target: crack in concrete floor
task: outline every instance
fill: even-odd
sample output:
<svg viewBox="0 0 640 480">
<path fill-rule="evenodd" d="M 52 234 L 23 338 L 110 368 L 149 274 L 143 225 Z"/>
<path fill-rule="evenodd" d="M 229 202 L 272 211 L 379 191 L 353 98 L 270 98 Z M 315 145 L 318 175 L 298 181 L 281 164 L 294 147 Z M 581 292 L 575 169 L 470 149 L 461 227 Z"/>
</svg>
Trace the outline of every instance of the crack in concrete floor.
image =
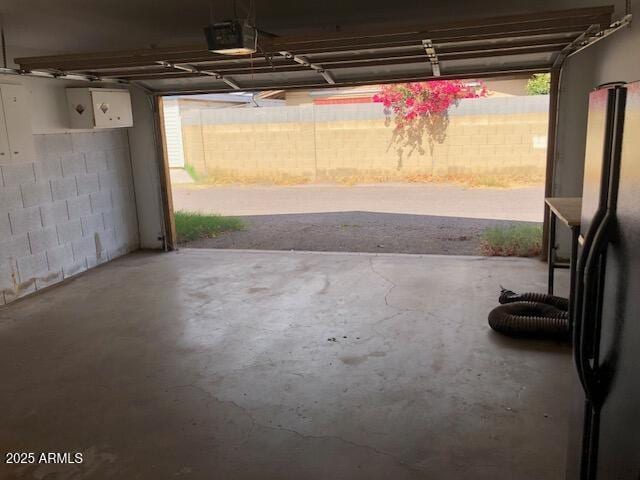
<svg viewBox="0 0 640 480">
<path fill-rule="evenodd" d="M 513 288 L 543 286 L 547 272 L 537 260 L 502 260 L 447 257 L 187 250 L 167 255 L 136 254 L 100 268 L 68 284 L 5 309 L 0 324 L 0 377 L 6 380 L 0 389 L 0 410 L 6 413 L 0 433 L 0 445 L 20 441 L 33 446 L 63 439 L 82 443 L 89 432 L 94 444 L 112 443 L 124 476 L 157 479 L 159 473 L 148 468 L 150 456 L 170 472 L 188 468 L 236 480 L 285 478 L 291 468 L 298 478 L 417 479 L 487 480 L 499 476 L 529 480 L 556 479 L 564 452 L 547 447 L 564 441 L 563 408 L 556 400 L 565 387 L 562 367 L 571 357 L 558 345 L 515 341 L 493 335 L 486 326 L 486 313 L 495 300 L 495 279 L 509 281 Z M 457 285 L 473 283 L 472 295 L 464 302 L 451 302 Z M 92 402 L 105 408 L 102 419 L 95 419 Z M 277 297 L 267 297 L 252 288 L 277 290 Z M 151 450 L 144 442 L 161 445 L 164 450 Z M 356 361 L 340 362 L 343 356 L 355 357 Z M 340 475 L 329 469 L 335 460 Z M 339 342 L 326 343 L 334 335 Z"/>
<path fill-rule="evenodd" d="M 253 430 L 257 427 L 269 430 L 276 430 L 290 433 L 303 439 L 329 440 L 336 441 L 349 445 L 353 447 L 365 449 L 377 455 L 389 458 L 399 466 L 420 474 L 425 473 L 420 468 L 409 464 L 400 459 L 397 455 L 380 450 L 370 445 L 362 444 L 345 439 L 340 436 L 328 435 L 317 435 L 305 434 L 293 429 L 287 427 L 266 425 L 257 420 L 251 412 L 245 407 L 232 400 L 222 400 L 195 382 L 191 384 L 174 386 L 169 388 L 179 389 L 180 388 L 192 388 L 204 394 L 211 401 L 222 404 L 229 404 L 235 407 L 251 421 L 251 427 L 243 443 L 247 443 L 250 439 Z"/>
</svg>

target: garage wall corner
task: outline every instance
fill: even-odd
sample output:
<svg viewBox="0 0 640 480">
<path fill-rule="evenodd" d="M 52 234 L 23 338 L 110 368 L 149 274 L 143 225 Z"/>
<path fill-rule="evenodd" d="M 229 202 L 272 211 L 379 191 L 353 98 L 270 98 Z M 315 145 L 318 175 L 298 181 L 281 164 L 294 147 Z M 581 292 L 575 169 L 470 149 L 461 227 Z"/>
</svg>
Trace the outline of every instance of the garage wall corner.
<svg viewBox="0 0 640 480">
<path fill-rule="evenodd" d="M 0 91 L 13 91 L 12 96 L 2 95 L 6 122 L 22 122 L 20 130 L 6 128 L 8 138 L 0 154 L 0 306 L 139 248 L 138 225 L 127 135 L 125 129 L 74 130 L 69 128 L 65 88 L 79 84 L 60 80 L 8 75 L 0 77 Z M 6 109 L 6 102 L 18 103 L 25 115 L 16 114 L 16 109 Z"/>
<path fill-rule="evenodd" d="M 557 142 L 553 176 L 552 196 L 578 197 L 582 195 L 589 92 L 601 85 L 613 82 L 629 82 L 640 80 L 640 62 L 636 53 L 640 44 L 640 0 L 633 0 L 631 7 L 635 17 L 630 25 L 614 33 L 608 37 L 568 58 L 563 67 L 560 87 L 556 141 Z M 565 228 L 558 228 L 558 237 L 561 256 L 568 256 L 570 241 L 570 237 Z M 617 17 L 621 17 L 625 11 L 617 11 Z"/>
<path fill-rule="evenodd" d="M 163 163 L 159 155 L 157 132 L 156 131 L 153 97 L 141 89 L 133 87 L 131 93 L 134 125 L 129 131 L 128 136 L 132 162 L 139 226 L 141 248 L 150 249 L 163 249 L 165 233 L 163 220 L 164 208 L 161 191 L 160 173 Z"/>
</svg>

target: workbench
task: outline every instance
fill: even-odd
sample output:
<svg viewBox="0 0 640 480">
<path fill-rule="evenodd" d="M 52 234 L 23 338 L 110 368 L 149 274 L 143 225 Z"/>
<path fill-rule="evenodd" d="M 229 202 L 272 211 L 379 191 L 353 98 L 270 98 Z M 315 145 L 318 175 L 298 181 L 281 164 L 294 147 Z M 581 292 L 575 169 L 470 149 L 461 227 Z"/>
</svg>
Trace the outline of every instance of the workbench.
<svg viewBox="0 0 640 480">
<path fill-rule="evenodd" d="M 555 269 L 560 268 L 570 268 L 570 273 L 571 291 L 575 283 L 575 277 L 577 257 L 578 241 L 580 230 L 582 197 L 551 197 L 545 199 L 545 203 L 549 206 L 548 257 L 548 293 L 552 296 L 554 289 L 554 277 Z M 558 247 L 556 244 L 556 230 L 557 220 L 569 228 L 572 236 L 571 243 L 571 251 L 569 263 L 558 263 L 556 257 Z"/>
</svg>

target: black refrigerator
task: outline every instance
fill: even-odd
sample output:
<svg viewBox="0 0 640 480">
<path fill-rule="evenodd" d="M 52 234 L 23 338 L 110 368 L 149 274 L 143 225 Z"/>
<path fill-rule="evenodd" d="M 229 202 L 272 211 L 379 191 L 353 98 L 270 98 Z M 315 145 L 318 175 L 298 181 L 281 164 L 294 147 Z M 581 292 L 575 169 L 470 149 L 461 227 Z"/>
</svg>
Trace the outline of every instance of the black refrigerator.
<svg viewBox="0 0 640 480">
<path fill-rule="evenodd" d="M 567 480 L 640 480 L 640 82 L 604 86 L 590 93 L 580 241 L 571 313 L 576 386 L 573 401 L 567 468 Z"/>
</svg>

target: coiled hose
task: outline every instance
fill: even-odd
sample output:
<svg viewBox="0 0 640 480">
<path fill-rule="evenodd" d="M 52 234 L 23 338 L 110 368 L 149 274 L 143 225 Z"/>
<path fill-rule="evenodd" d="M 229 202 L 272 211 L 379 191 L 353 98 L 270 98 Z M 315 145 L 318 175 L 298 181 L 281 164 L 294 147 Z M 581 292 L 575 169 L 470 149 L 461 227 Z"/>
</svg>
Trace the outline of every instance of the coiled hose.
<svg viewBox="0 0 640 480">
<path fill-rule="evenodd" d="M 567 338 L 569 333 L 568 301 L 566 298 L 537 293 L 527 293 L 519 294 L 503 288 L 499 298 L 501 305 L 493 309 L 489 314 L 488 320 L 490 327 L 494 330 L 508 335 L 535 336 L 544 336 L 560 338 Z"/>
<path fill-rule="evenodd" d="M 522 301 L 541 303 L 553 306 L 564 311 L 568 311 L 569 303 L 567 298 L 540 293 L 526 293 L 518 294 L 510 290 L 503 288 L 502 287 L 499 299 L 499 304 L 504 304 Z"/>
</svg>

